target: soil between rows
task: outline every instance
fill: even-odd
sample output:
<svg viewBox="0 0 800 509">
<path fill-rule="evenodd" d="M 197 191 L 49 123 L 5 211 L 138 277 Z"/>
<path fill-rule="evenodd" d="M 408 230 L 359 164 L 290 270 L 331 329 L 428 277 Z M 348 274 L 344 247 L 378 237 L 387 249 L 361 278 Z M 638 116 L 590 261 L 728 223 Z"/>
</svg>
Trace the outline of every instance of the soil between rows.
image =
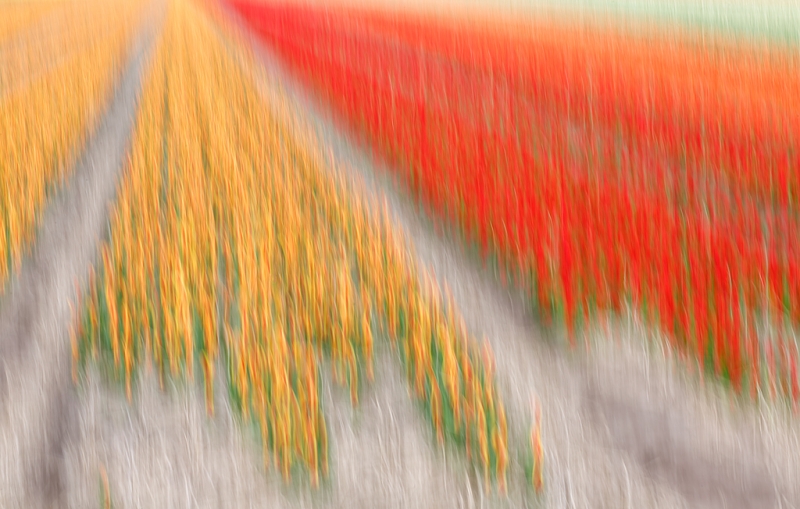
<svg viewBox="0 0 800 509">
<path fill-rule="evenodd" d="M 37 232 L 37 242 L 18 273 L 11 280 L 0 302 L 0 507 L 63 507 L 66 488 L 63 465 L 64 454 L 77 429 L 77 413 L 79 402 L 72 384 L 68 328 L 70 317 L 70 302 L 76 298 L 76 284 L 85 287 L 91 264 L 95 258 L 98 241 L 104 235 L 109 205 L 113 200 L 132 128 L 143 71 L 154 37 L 152 9 L 144 12 L 144 29 L 132 44 L 127 65 L 117 83 L 107 110 L 76 164 L 72 177 L 48 205 Z"/>
</svg>

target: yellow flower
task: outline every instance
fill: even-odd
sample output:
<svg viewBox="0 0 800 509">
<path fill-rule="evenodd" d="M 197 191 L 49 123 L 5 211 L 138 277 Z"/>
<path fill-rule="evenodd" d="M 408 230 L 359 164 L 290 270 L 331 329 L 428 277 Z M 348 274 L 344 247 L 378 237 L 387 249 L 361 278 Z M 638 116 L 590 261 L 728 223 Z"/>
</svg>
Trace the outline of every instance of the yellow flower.
<svg viewBox="0 0 800 509">
<path fill-rule="evenodd" d="M 347 181 L 323 155 L 313 132 L 278 91 L 272 104 L 264 100 L 253 81 L 253 55 L 228 48 L 202 13 L 190 1 L 171 1 L 165 31 L 143 94 L 127 170 L 113 215 L 111 243 L 103 248 L 109 315 L 122 316 L 122 338 L 112 331 L 115 359 L 121 342 L 127 376 L 139 360 L 137 340 L 144 341 L 145 358 L 152 354 L 160 373 L 191 374 L 198 355 L 206 386 L 207 410 L 213 413 L 213 365 L 219 361 L 218 322 L 230 357 L 229 372 L 232 386 L 240 396 L 243 416 L 261 427 L 265 462 L 271 457 L 285 477 L 295 463 L 304 463 L 317 483 L 318 470 L 327 475 L 327 433 L 320 403 L 317 356 L 329 351 L 336 381 L 348 379 L 353 405 L 358 401 L 358 371 L 364 361 L 368 380 L 373 378 L 374 323 L 388 332 L 392 344 L 404 351 L 411 386 L 430 403 L 437 434 L 442 439 L 446 411 L 441 391 L 446 389 L 458 427 L 466 424 L 468 441 L 487 416 L 475 412 L 502 412 L 489 377 L 483 386 L 473 374 L 486 372 L 474 341 L 456 327 L 455 311 L 448 300 L 447 318 L 431 277 L 416 268 L 406 250 L 406 236 L 394 228 L 385 199 L 378 207 L 360 200 L 361 183 Z M 506 448 L 503 426 L 478 432 L 481 459 L 491 449 Z M 434 373 L 433 347 L 444 355 L 442 373 Z M 200 317 L 201 343 L 196 349 L 193 314 Z M 90 319 L 96 320 L 98 305 L 90 304 Z M 156 322 L 151 338 L 149 314 Z M 167 166 L 162 168 L 165 143 Z M 405 334 L 400 338 L 402 316 Z"/>
</svg>

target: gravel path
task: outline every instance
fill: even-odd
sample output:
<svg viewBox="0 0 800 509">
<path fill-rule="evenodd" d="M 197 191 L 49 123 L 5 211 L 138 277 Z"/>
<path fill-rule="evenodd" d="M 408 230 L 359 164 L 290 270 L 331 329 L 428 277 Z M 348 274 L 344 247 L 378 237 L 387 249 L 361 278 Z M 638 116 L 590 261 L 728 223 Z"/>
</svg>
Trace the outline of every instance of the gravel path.
<svg viewBox="0 0 800 509">
<path fill-rule="evenodd" d="M 76 283 L 84 287 L 99 238 L 104 234 L 108 205 L 113 199 L 133 121 L 142 70 L 153 40 L 153 30 L 148 27 L 134 43 L 127 68 L 121 77 L 104 118 L 91 138 L 67 186 L 59 192 L 48 206 L 38 231 L 37 241 L 32 253 L 24 262 L 21 270 L 11 281 L 0 303 L 0 507 L 62 507 L 65 486 L 62 462 L 65 448 L 74 435 L 77 399 L 71 383 L 68 326 L 70 318 L 70 301 L 74 299 Z"/>
<path fill-rule="evenodd" d="M 376 348 L 376 381 L 362 393 L 358 407 L 352 409 L 348 391 L 324 385 L 323 403 L 328 425 L 330 449 L 329 467 L 332 476 L 316 491 L 297 478 L 287 485 L 271 464 L 265 471 L 256 429 L 244 427 L 231 410 L 222 378 L 216 381 L 214 417 L 207 416 L 202 386 L 170 383 L 162 392 L 154 375 L 141 378 L 134 386 L 133 405 L 128 403 L 117 387 L 109 387 L 95 371 L 90 373 L 88 385 L 81 390 L 77 437 L 66 452 L 65 471 L 70 473 L 66 507 L 79 508 L 97 506 L 101 470 L 106 470 L 113 507 L 120 509 L 155 507 L 210 509 L 228 507 L 387 509 L 446 508 L 478 507 L 471 483 L 458 459 L 447 465 L 433 446 L 435 437 L 425 429 L 409 396 L 398 362 L 387 352 Z"/>
<path fill-rule="evenodd" d="M 671 361 L 673 357 L 655 346 L 632 319 L 616 324 L 607 334 L 596 328 L 590 334 L 595 345 L 589 353 L 565 350 L 560 331 L 544 331 L 528 317 L 522 297 L 501 287 L 493 276 L 462 249 L 456 240 L 437 235 L 425 216 L 388 177 L 390 171 L 370 158 L 341 131 L 325 107 L 316 101 L 285 70 L 271 52 L 254 39 L 252 43 L 265 67 L 285 88 L 298 110 L 309 115 L 323 144 L 330 149 L 339 169 L 364 184 L 365 192 L 387 198 L 396 222 L 409 233 L 419 261 L 434 271 L 440 284 L 449 286 L 472 331 L 477 337 L 486 337 L 495 352 L 498 381 L 507 404 L 514 447 L 525 447 L 532 398 L 540 397 L 547 457 L 545 507 L 716 507 L 739 508 L 796 507 L 800 498 L 795 480 L 800 478 L 800 457 L 794 453 L 800 443 L 800 425 L 780 408 L 736 408 L 717 387 L 701 388 Z M 509 501 L 492 498 L 493 503 L 519 506 L 525 503 L 521 466 L 512 465 Z"/>
</svg>

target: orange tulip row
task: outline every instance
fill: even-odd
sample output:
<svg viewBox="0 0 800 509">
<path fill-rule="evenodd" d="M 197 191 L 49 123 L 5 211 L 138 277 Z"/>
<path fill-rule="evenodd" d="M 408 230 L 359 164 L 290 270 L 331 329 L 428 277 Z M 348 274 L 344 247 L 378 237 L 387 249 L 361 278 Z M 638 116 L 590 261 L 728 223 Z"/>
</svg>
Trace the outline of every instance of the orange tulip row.
<svg viewBox="0 0 800 509">
<path fill-rule="evenodd" d="M 0 96 L 0 188 L 0 289 L 4 286 L 12 271 L 18 268 L 26 251 L 32 243 L 38 218 L 48 197 L 69 175 L 77 154 L 99 118 L 102 106 L 109 98 L 135 23 L 135 14 L 140 8 L 139 3 L 126 1 L 92 4 L 92 24 L 85 20 L 87 12 L 80 9 L 64 13 L 64 32 L 43 46 L 18 49 L 2 55 L 2 72 L 5 77 L 13 76 L 13 83 L 0 77 Z M 60 61 L 65 45 L 74 44 L 76 48 L 66 60 Z M 59 61 L 59 65 L 45 69 L 41 67 L 47 62 Z M 102 31 L 96 29 L 97 24 L 108 27 Z"/>
<path fill-rule="evenodd" d="M 334 381 L 350 388 L 353 404 L 357 404 L 361 377 L 372 380 L 373 341 L 388 337 L 401 356 L 414 392 L 424 403 L 439 440 L 454 436 L 484 468 L 487 484 L 493 476 L 503 485 L 508 457 L 506 418 L 491 372 L 491 356 L 471 339 L 450 298 L 446 307 L 430 278 L 413 265 L 402 234 L 393 228 L 387 209 L 364 199 L 320 151 L 320 143 L 278 90 L 268 103 L 255 86 L 257 67 L 244 49 L 235 53 L 221 41 L 210 19 L 189 2 L 171 2 L 163 40 L 144 91 L 129 163 L 111 222 L 111 239 L 102 248 L 102 265 L 91 283 L 82 313 L 76 317 L 73 350 L 77 368 L 90 358 L 99 359 L 132 397 L 132 382 L 140 366 L 156 365 L 161 377 L 184 374 L 191 378 L 198 363 L 206 389 L 208 411 L 212 414 L 216 364 L 221 361 L 235 408 L 261 430 L 265 464 L 273 463 L 287 479 L 294 465 L 306 467 L 315 485 L 327 471 L 327 434 L 321 399 L 320 358 L 329 357 Z"/>
<path fill-rule="evenodd" d="M 48 13 L 54 10 L 61 2 L 0 2 L 0 48 L 11 39 L 23 33 L 28 28 Z"/>
</svg>

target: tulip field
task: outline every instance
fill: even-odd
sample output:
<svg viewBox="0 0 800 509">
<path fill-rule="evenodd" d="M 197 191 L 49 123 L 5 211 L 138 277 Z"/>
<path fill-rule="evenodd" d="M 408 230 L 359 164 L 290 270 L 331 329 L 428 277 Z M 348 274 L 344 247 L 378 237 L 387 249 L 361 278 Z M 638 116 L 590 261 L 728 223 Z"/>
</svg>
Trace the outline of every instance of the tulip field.
<svg viewBox="0 0 800 509">
<path fill-rule="evenodd" d="M 4 7 L 4 15 L 0 23 L 0 42 L 4 42 L 18 34 L 22 33 L 37 21 L 53 10 L 58 5 L 54 2 L 47 3 L 45 2 L 38 2 L 34 3 L 14 3 Z"/>
<path fill-rule="evenodd" d="M 483 256 L 498 260 L 502 274 L 525 288 L 544 319 L 561 316 L 568 330 L 596 315 L 622 311 L 628 303 L 671 337 L 675 346 L 740 389 L 746 385 L 755 396 L 761 387 L 799 399 L 795 329 L 800 321 L 800 253 L 798 211 L 800 184 L 800 110 L 793 99 L 799 92 L 797 53 L 781 47 L 758 49 L 721 38 L 711 50 L 687 34 L 678 39 L 666 33 L 634 36 L 615 29 L 579 26 L 557 21 L 540 21 L 532 27 L 500 27 L 486 23 L 454 26 L 436 17 L 397 17 L 368 11 L 237 1 L 233 5 L 296 74 L 323 97 L 346 124 L 379 154 L 392 162 L 397 173 L 433 215 L 458 228 Z"/>
<path fill-rule="evenodd" d="M 329 358 L 334 380 L 349 387 L 353 405 L 357 404 L 360 385 L 371 380 L 373 342 L 388 337 L 399 351 L 414 394 L 423 401 L 439 441 L 453 437 L 479 462 L 487 476 L 504 481 L 507 451 L 505 413 L 480 346 L 467 333 L 456 309 L 431 284 L 421 285 L 418 271 L 406 256 L 402 234 L 395 232 L 378 204 L 365 202 L 327 174 L 322 153 L 299 119 L 293 119 L 281 104 L 270 105 L 260 98 L 242 66 L 229 55 L 203 14 L 187 2 L 174 2 L 168 15 L 164 36 L 144 91 L 129 163 L 112 217 L 110 242 L 102 246 L 102 263 L 91 280 L 72 343 L 76 367 L 89 358 L 102 359 L 130 397 L 132 380 L 142 366 L 155 366 L 159 374 L 200 376 L 206 388 L 209 414 L 213 414 L 214 371 L 221 361 L 230 394 L 244 418 L 253 420 L 261 431 L 265 464 L 274 464 L 286 478 L 296 464 L 307 468 L 314 485 L 327 470 L 327 431 L 319 394 L 321 356 Z"/>
<path fill-rule="evenodd" d="M 113 82 L 130 41 L 131 33 L 142 5 L 135 2 L 91 2 L 77 9 L 69 9 L 62 20 L 64 25 L 48 39 L 0 51 L 0 133 L 0 158 L 3 170 L 0 177 L 0 288 L 4 287 L 12 270 L 18 269 L 25 253 L 34 240 L 38 215 L 55 189 L 68 177 L 72 166 L 89 133 L 96 126 L 101 112 L 113 92 Z M 12 12 L 21 14 L 8 18 L 18 24 L 28 23 L 33 14 L 52 5 L 47 3 L 36 3 L 24 10 L 21 6 Z M 86 19 L 88 12 L 93 14 L 93 20 Z"/>
<path fill-rule="evenodd" d="M 715 7 L 675 7 L 674 19 L 713 17 L 720 27 L 626 17 L 624 0 L 605 14 L 542 0 L 516 1 L 505 17 L 485 4 L 383 5 L 366 2 L 300 2 L 269 0 L 0 0 L 0 507 L 510 507 L 773 508 L 800 502 L 800 424 L 800 101 L 800 60 L 790 22 L 772 19 L 721 21 L 736 0 L 709 0 Z M 768 12 L 800 13 L 782 5 Z"/>
</svg>

